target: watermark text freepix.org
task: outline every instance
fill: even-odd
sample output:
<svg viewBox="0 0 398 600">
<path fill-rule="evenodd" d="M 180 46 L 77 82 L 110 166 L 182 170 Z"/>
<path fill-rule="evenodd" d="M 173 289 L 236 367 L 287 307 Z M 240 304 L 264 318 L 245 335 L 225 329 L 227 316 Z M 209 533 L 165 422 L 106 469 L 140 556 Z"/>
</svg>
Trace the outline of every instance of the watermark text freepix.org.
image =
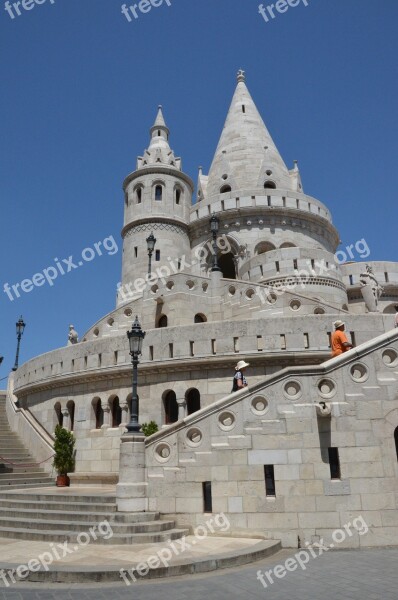
<svg viewBox="0 0 398 600">
<path fill-rule="evenodd" d="M 137 581 L 137 576 L 142 578 L 146 576 L 151 569 L 156 569 L 161 566 L 167 568 L 174 556 L 178 556 L 187 550 L 189 550 L 196 544 L 208 537 L 208 533 L 213 534 L 218 531 L 225 532 L 230 529 L 230 522 L 224 513 L 220 513 L 207 520 L 205 524 L 199 525 L 194 529 L 193 535 L 193 539 L 188 542 L 186 536 L 173 541 L 169 540 L 167 545 L 160 549 L 156 554 L 149 556 L 147 560 L 130 569 L 120 569 L 120 576 L 128 586 Z"/>
<path fill-rule="evenodd" d="M 5 11 L 7 12 L 11 19 L 15 19 L 17 16 L 21 16 L 23 13 L 23 11 L 30 11 L 38 5 L 49 3 L 53 5 L 55 4 L 55 0 L 20 0 L 13 2 L 7 0 L 5 3 Z"/>
<path fill-rule="evenodd" d="M 307 549 L 302 549 L 293 556 L 287 559 L 284 564 L 280 564 L 267 571 L 257 570 L 257 578 L 265 588 L 275 583 L 275 580 L 284 578 L 288 572 L 294 572 L 300 567 L 304 572 L 307 568 L 307 565 L 311 559 L 315 559 L 331 549 L 335 548 L 339 544 L 343 543 L 347 537 L 352 537 L 356 531 L 359 536 L 366 535 L 370 529 L 361 515 L 344 526 L 344 529 L 338 529 L 333 532 L 331 537 L 333 541 L 329 546 L 325 546 L 323 538 L 313 544 L 306 543 Z"/>
<path fill-rule="evenodd" d="M 127 7 L 127 4 L 123 4 L 121 8 L 121 12 L 126 18 L 128 22 L 132 22 L 134 16 L 134 19 L 139 19 L 140 13 L 145 14 L 149 12 L 154 8 L 157 8 L 165 4 L 169 7 L 171 7 L 171 0 L 140 0 L 140 1 Z"/>
<path fill-rule="evenodd" d="M 104 251 L 111 256 L 118 252 L 118 247 L 112 235 L 102 240 L 93 244 L 94 248 L 88 247 L 83 250 L 81 254 L 81 260 L 74 261 L 73 255 L 61 260 L 57 258 L 54 259 L 55 266 L 49 266 L 42 271 L 35 274 L 29 279 L 25 279 L 18 283 L 13 284 L 5 283 L 2 289 L 11 302 L 21 297 L 21 293 L 29 293 L 36 287 L 41 287 L 46 284 L 53 286 L 55 281 L 59 275 L 63 276 L 68 273 L 84 265 L 85 262 L 91 262 L 98 256 L 102 256 Z"/>
<path fill-rule="evenodd" d="M 260 15 L 264 18 L 265 22 L 270 22 L 270 19 L 275 19 L 278 15 L 275 13 L 283 14 L 287 12 L 290 8 L 294 8 L 300 5 L 309 6 L 309 0 L 277 0 L 275 3 L 267 5 L 265 8 L 264 4 L 259 4 L 259 11 Z"/>
<path fill-rule="evenodd" d="M 96 540 L 100 537 L 107 540 L 113 537 L 113 531 L 110 523 L 106 519 L 97 525 L 90 527 L 88 532 L 82 532 L 77 535 L 76 543 L 70 544 L 67 540 L 62 543 L 49 543 L 49 551 L 45 551 L 36 558 L 32 558 L 25 564 L 21 564 L 16 569 L 0 569 L 0 578 L 6 587 L 10 587 L 11 583 L 16 583 L 27 578 L 31 572 L 37 572 L 43 569 L 48 572 L 53 562 L 61 560 L 67 556 L 76 552 L 82 547 L 89 545 L 92 540 Z"/>
</svg>

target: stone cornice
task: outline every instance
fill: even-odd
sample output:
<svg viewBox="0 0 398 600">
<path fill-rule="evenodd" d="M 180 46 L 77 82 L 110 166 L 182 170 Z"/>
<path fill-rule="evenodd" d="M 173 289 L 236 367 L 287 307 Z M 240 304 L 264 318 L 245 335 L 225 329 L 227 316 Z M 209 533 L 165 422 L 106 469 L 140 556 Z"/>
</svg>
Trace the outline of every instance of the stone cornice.
<svg viewBox="0 0 398 600">
<path fill-rule="evenodd" d="M 14 390 L 15 394 L 20 400 L 31 394 L 53 389 L 70 387 L 80 384 L 94 383 L 102 381 L 110 381 L 114 384 L 115 380 L 131 380 L 132 366 L 127 364 L 97 369 L 91 369 L 49 377 L 44 380 L 26 384 Z M 206 356 L 194 358 L 190 357 L 179 359 L 154 361 L 141 363 L 139 367 L 140 377 L 163 373 L 180 373 L 186 371 L 208 369 L 212 370 L 222 368 L 231 369 L 231 365 L 236 359 L 236 353 L 227 353 L 221 356 Z M 286 364 L 301 365 L 316 364 L 330 357 L 330 351 L 310 351 L 289 351 L 263 352 L 254 354 L 248 353 L 243 354 L 253 366 L 268 366 Z"/>
<path fill-rule="evenodd" d="M 174 168 L 169 167 L 160 165 L 155 165 L 142 168 L 131 173 L 126 177 L 123 183 L 123 191 L 126 191 L 127 186 L 133 181 L 138 178 L 147 175 L 156 175 L 163 174 L 178 178 L 183 180 L 190 188 L 193 193 L 195 187 L 193 182 L 191 178 L 183 172 L 178 170 Z"/>
<path fill-rule="evenodd" d="M 131 229 L 147 224 L 152 226 L 157 223 L 160 224 L 164 224 L 178 227 L 184 231 L 188 236 L 188 225 L 184 222 L 180 220 L 166 217 L 155 217 L 149 216 L 134 220 L 123 227 L 121 234 L 123 239 Z"/>
</svg>

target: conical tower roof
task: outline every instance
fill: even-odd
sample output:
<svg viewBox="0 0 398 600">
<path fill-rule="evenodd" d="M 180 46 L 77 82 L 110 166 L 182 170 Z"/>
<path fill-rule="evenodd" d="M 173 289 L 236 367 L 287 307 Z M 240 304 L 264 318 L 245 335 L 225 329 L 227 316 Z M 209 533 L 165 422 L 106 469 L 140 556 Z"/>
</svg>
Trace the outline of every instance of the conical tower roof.
<svg viewBox="0 0 398 600">
<path fill-rule="evenodd" d="M 228 185 L 234 190 L 251 189 L 264 186 L 265 182 L 271 182 L 271 187 L 286 189 L 291 189 L 291 180 L 289 172 L 270 135 L 246 85 L 244 71 L 239 71 L 237 86 L 218 146 L 211 166 L 208 178 L 207 197 L 219 194 L 222 187 Z"/>
<path fill-rule="evenodd" d="M 149 148 L 144 153 L 142 157 L 138 157 L 137 164 L 137 169 L 141 169 L 147 167 L 156 165 L 159 166 L 165 166 L 181 170 L 181 159 L 175 157 L 174 153 L 170 147 L 169 142 L 169 136 L 170 132 L 166 124 L 163 114 L 162 106 L 159 106 L 156 118 L 154 124 L 150 130 L 150 134 L 151 138 Z"/>
</svg>

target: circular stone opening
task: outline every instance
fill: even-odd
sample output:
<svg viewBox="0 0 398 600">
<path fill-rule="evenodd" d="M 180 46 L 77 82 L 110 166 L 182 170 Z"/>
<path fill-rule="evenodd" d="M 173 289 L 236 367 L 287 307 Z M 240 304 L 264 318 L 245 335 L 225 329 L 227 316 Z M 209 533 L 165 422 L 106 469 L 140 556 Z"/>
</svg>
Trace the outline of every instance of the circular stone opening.
<svg viewBox="0 0 398 600">
<path fill-rule="evenodd" d="M 114 320 L 113 318 L 109 318 L 107 321 L 107 325 L 110 327 L 112 327 L 114 324 Z"/>
<path fill-rule="evenodd" d="M 94 337 L 98 337 L 99 333 L 99 329 L 97 328 L 96 327 L 93 331 L 93 333 Z"/>
<path fill-rule="evenodd" d="M 235 415 L 232 412 L 228 411 L 224 411 L 219 415 L 218 419 L 220 428 L 226 431 L 228 431 L 234 428 L 235 427 L 236 419 Z"/>
<path fill-rule="evenodd" d="M 382 359 L 385 365 L 392 368 L 397 366 L 398 364 L 398 353 L 393 349 L 388 349 L 384 351 L 382 355 Z"/>
<path fill-rule="evenodd" d="M 129 308 L 124 311 L 124 315 L 127 317 L 131 317 L 132 315 L 132 310 Z"/>
<path fill-rule="evenodd" d="M 287 382 L 284 387 L 284 391 L 286 396 L 292 399 L 295 399 L 301 396 L 301 388 L 300 384 L 296 381 L 291 381 Z"/>
<path fill-rule="evenodd" d="M 254 414 L 258 416 L 262 416 L 263 415 L 267 412 L 268 408 L 268 401 L 263 397 L 259 396 L 259 397 L 254 398 L 251 403 L 251 409 Z"/>
<path fill-rule="evenodd" d="M 228 178 L 228 176 L 229 175 L 226 174 L 222 175 L 222 179 L 225 180 L 229 179 Z"/>
<path fill-rule="evenodd" d="M 294 311 L 296 311 L 300 309 L 301 307 L 301 302 L 297 299 L 295 299 L 290 302 L 290 308 Z"/>
<path fill-rule="evenodd" d="M 189 429 L 186 435 L 187 439 L 187 442 L 192 446 L 199 446 L 202 440 L 203 436 L 201 431 L 197 428 L 191 428 L 193 429 Z"/>
<path fill-rule="evenodd" d="M 254 297 L 255 293 L 256 292 L 252 289 L 248 289 L 246 292 L 246 297 L 250 300 Z"/>
<path fill-rule="evenodd" d="M 321 396 L 325 398 L 329 398 L 335 395 L 336 391 L 336 386 L 334 382 L 332 380 L 328 379 L 322 379 L 318 384 L 318 389 Z"/>
<path fill-rule="evenodd" d="M 277 295 L 273 292 L 271 292 L 267 297 L 267 301 L 269 304 L 273 304 L 276 303 L 277 299 Z"/>
<path fill-rule="evenodd" d="M 267 170 L 266 172 L 267 176 L 271 176 L 272 175 L 272 171 L 271 170 Z"/>
<path fill-rule="evenodd" d="M 316 307 L 314 310 L 314 314 L 325 314 L 325 310 L 321 307 Z"/>
<path fill-rule="evenodd" d="M 230 285 L 228 290 L 229 294 L 229 295 L 234 296 L 236 292 L 236 288 L 232 285 Z"/>
<path fill-rule="evenodd" d="M 189 279 L 186 283 L 187 287 L 191 290 L 194 289 L 195 285 L 194 281 L 190 280 Z"/>
<path fill-rule="evenodd" d="M 155 447 L 155 455 L 156 459 L 160 462 L 165 462 L 169 459 L 171 454 L 171 450 L 169 446 L 164 443 L 162 443 Z"/>
<path fill-rule="evenodd" d="M 168 281 L 166 284 L 167 289 L 171 290 L 173 289 L 175 285 L 174 281 Z"/>
<path fill-rule="evenodd" d="M 154 284 L 151 288 L 151 292 L 154 294 L 157 293 L 158 289 L 159 291 L 159 286 L 155 284 L 155 286 Z"/>
<path fill-rule="evenodd" d="M 354 365 L 350 368 L 350 373 L 353 380 L 357 382 L 362 382 L 368 379 L 368 371 L 365 365 L 359 363 Z"/>
</svg>

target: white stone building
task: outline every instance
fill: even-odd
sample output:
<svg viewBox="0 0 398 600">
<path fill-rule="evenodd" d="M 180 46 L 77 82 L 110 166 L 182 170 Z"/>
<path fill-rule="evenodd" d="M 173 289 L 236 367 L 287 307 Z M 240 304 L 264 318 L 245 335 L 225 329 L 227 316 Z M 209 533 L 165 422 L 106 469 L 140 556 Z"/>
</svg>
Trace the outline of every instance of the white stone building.
<svg viewBox="0 0 398 600">
<path fill-rule="evenodd" d="M 326 205 L 305 193 L 297 163 L 288 170 L 247 89 L 243 72 L 239 72 L 232 104 L 208 176 L 199 171 L 197 195 L 193 202 L 194 184 L 171 149 L 161 106 L 150 134 L 150 145 L 124 183 L 124 209 L 122 279 L 115 308 L 83 334 L 81 341 L 30 360 L 18 369 L 12 385 L 21 406 L 28 409 L 50 434 L 58 421 L 73 429 L 77 439 L 77 463 L 74 482 L 112 482 L 118 478 L 120 437 L 129 418 L 131 394 L 131 368 L 126 332 L 137 314 L 146 335 L 139 371 L 140 422 L 156 421 L 162 430 L 147 440 L 147 508 L 175 516 L 182 524 L 197 524 L 204 509 L 203 486 L 211 484 L 212 510 L 227 512 L 235 529 L 261 530 L 291 546 L 326 535 L 357 513 L 367 518 L 372 531 L 363 545 L 388 544 L 397 537 L 398 359 L 398 329 L 393 332 L 394 305 L 398 303 L 398 262 L 338 262 L 339 236 Z M 330 357 L 330 337 L 335 319 L 343 319 L 357 348 L 325 364 Z M 250 363 L 248 389 L 229 396 L 236 361 L 242 357 Z M 210 220 L 214 212 L 218 216 L 217 259 L 221 271 L 212 270 L 214 258 Z M 146 240 L 152 232 L 156 239 L 150 278 Z M 358 536 L 347 541 L 348 546 L 363 543 Z"/>
</svg>

